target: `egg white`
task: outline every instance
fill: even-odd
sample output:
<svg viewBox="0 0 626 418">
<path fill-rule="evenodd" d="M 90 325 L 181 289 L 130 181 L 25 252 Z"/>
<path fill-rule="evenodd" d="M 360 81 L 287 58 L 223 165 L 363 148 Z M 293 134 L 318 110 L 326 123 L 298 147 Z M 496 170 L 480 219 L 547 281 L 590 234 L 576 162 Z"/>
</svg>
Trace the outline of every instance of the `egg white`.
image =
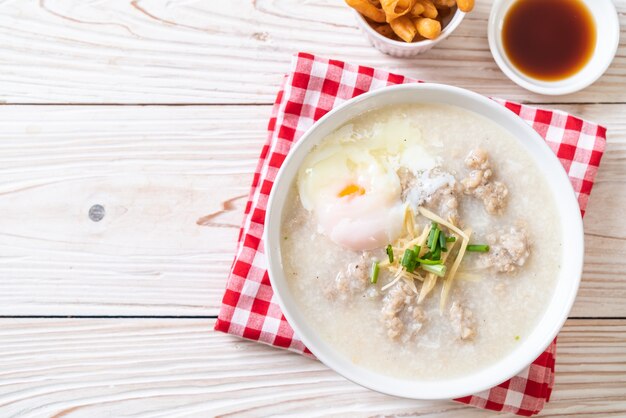
<svg viewBox="0 0 626 418">
<path fill-rule="evenodd" d="M 414 172 L 434 167 L 438 162 L 422 148 L 420 130 L 415 128 L 404 118 L 399 118 L 375 125 L 367 132 L 356 132 L 352 125 L 346 125 L 327 137 L 324 142 L 311 151 L 300 168 L 297 179 L 298 192 L 303 207 L 315 215 L 319 232 L 327 236 L 338 245 L 354 250 L 370 250 L 382 247 L 396 240 L 401 235 L 406 207 L 402 200 L 402 188 L 396 170 L 402 166 Z"/>
</svg>

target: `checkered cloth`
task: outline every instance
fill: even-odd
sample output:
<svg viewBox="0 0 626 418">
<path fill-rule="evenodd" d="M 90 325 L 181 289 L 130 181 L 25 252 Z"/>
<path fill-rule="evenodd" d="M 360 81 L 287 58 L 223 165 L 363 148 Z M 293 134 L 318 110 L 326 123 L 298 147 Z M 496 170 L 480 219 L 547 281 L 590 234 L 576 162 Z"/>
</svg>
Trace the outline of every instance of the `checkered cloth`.
<svg viewBox="0 0 626 418">
<path fill-rule="evenodd" d="M 334 107 L 365 92 L 390 85 L 417 82 L 403 76 L 372 68 L 347 64 L 340 61 L 324 59 L 300 52 L 294 58 L 291 71 L 285 78 L 276 99 L 268 128 L 268 139 L 262 150 L 247 203 L 235 257 L 215 329 L 307 355 L 312 356 L 286 321 L 274 296 L 268 276 L 262 238 L 268 197 L 277 173 L 292 145 L 320 118 Z M 539 109 L 502 100 L 493 99 L 518 115 L 541 135 L 559 158 L 570 178 L 583 215 L 605 146 L 606 129 L 594 123 L 585 121 L 563 112 Z M 542 355 L 518 375 L 492 389 L 456 400 L 476 407 L 528 416 L 539 413 L 549 399 L 553 387 L 556 344 L 556 339 Z"/>
</svg>

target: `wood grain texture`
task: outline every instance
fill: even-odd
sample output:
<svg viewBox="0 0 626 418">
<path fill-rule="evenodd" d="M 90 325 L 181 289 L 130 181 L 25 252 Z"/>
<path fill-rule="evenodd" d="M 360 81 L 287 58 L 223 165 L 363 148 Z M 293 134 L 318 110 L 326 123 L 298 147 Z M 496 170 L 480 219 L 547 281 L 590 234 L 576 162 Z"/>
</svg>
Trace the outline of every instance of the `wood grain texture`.
<svg viewBox="0 0 626 418">
<path fill-rule="evenodd" d="M 99 315 L 214 315 L 232 257 L 241 217 L 269 115 L 269 107 L 23 107 L 1 106 L 0 113 L 0 258 L 0 315 L 61 315 L 76 314 Z M 104 219 L 97 223 L 89 220 L 88 213 L 93 204 L 101 204 L 106 210 Z"/>
<path fill-rule="evenodd" d="M 626 0 L 616 0 L 623 38 L 614 63 L 598 82 L 581 92 L 558 98 L 536 96 L 517 87 L 500 72 L 489 53 L 485 27 L 491 0 L 478 0 L 476 9 L 449 39 L 423 56 L 408 60 L 391 58 L 376 51 L 359 32 L 348 8 L 340 1 L 251 0 L 206 1 L 134 0 L 130 1 L 0 0 L 0 315 L 216 316 L 230 265 L 245 202 L 279 80 L 288 69 L 291 53 L 304 51 L 387 69 L 425 80 L 453 84 L 486 94 L 525 102 L 570 104 L 555 106 L 609 126 L 609 144 L 585 218 L 586 254 L 583 282 L 572 315 L 605 319 L 569 320 L 560 335 L 555 393 L 543 417 L 626 417 L 626 320 L 606 319 L 626 315 L 626 225 L 623 221 L 626 193 Z M 0 319 L 0 417 L 147 417 L 307 415 L 363 416 L 490 417 L 494 414 L 449 402 L 415 402 L 377 394 L 350 383 L 315 360 L 211 331 L 215 320 L 185 319 Z M 97 223 L 89 219 L 89 209 L 97 204 L 104 206 L 104 218 Z M 181 106 L 135 106 L 131 104 L 185 104 Z"/>
<path fill-rule="evenodd" d="M 250 181 L 265 135 L 270 106 L 123 106 L 0 106 L 0 278 L 0 315 L 216 315 L 230 265 Z M 585 219 L 586 259 L 582 286 L 572 315 L 580 317 L 626 316 L 626 225 L 621 214 L 626 204 L 626 116 L 622 105 L 567 105 L 559 108 L 604 123 L 609 127 L 609 143 Z M 88 219 L 89 208 L 96 203 L 105 206 L 105 218 L 97 223 Z"/>
<path fill-rule="evenodd" d="M 281 75 L 287 71 L 291 53 L 303 50 L 352 62 L 380 67 L 429 81 L 454 84 L 488 95 L 498 95 L 519 101 L 549 102 L 555 99 L 530 93 L 516 86 L 503 75 L 494 62 L 488 49 L 486 24 L 491 4 L 490 0 L 477 0 L 477 6 L 450 38 L 429 52 L 414 59 L 396 59 L 377 52 L 359 31 L 349 8 L 340 0 L 302 1 L 276 0 L 182 1 L 152 0 L 71 2 L 58 0 L 0 1 L 0 101 L 13 103 L 271 103 Z M 626 102 L 626 35 L 626 0 L 616 0 L 622 28 L 622 42 L 612 65 L 604 76 L 592 86 L 578 93 L 558 98 L 559 102 Z"/>
<path fill-rule="evenodd" d="M 411 401 L 374 393 L 347 381 L 318 362 L 295 354 L 211 331 L 212 322 L 200 320 L 127 319 L 119 320 L 70 319 L 11 320 L 0 320 L 0 409 L 3 417 L 90 417 L 130 416 L 153 417 L 211 416 L 260 416 L 298 414 L 310 416 L 362 416 L 391 415 L 437 417 L 493 417 L 492 413 L 445 401 Z M 570 320 L 560 334 L 556 384 L 552 400 L 544 410 L 543 417 L 625 416 L 626 412 L 626 320 Z"/>
</svg>

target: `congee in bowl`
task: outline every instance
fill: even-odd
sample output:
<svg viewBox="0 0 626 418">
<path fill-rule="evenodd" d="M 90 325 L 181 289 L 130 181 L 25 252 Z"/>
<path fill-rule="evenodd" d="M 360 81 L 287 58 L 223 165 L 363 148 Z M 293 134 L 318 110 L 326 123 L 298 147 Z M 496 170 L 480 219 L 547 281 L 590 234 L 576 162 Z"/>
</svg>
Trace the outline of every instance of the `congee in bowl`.
<svg viewBox="0 0 626 418">
<path fill-rule="evenodd" d="M 427 398 L 465 395 L 504 381 L 533 360 L 555 336 L 566 317 L 575 296 L 582 264 L 582 228 L 572 189 L 557 160 L 534 131 L 530 148 L 514 135 L 506 120 L 517 117 L 490 108 L 500 106 L 449 87 L 415 86 L 396 89 L 423 91 L 436 97 L 443 88 L 445 99 L 426 102 L 395 99 L 389 94 L 366 106 L 367 98 L 345 115 L 323 122 L 314 144 L 300 144 L 286 162 L 270 201 L 267 237 L 271 279 L 287 318 L 315 354 L 344 375 L 368 387 L 396 395 Z M 563 267 L 564 255 L 574 256 L 570 265 Z M 571 231 L 564 227 L 564 219 L 571 223 Z"/>
</svg>

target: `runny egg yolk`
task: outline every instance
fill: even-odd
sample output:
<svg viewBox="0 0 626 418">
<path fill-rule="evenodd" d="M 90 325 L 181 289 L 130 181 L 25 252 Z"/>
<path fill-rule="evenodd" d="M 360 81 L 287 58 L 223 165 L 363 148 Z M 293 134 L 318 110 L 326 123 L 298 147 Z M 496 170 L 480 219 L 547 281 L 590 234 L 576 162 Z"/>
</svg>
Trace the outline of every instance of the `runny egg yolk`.
<svg viewBox="0 0 626 418">
<path fill-rule="evenodd" d="M 355 195 L 364 195 L 366 190 L 362 187 L 358 185 L 354 184 L 350 184 L 347 186 L 339 192 L 337 196 L 340 197 L 350 196 Z"/>
</svg>

